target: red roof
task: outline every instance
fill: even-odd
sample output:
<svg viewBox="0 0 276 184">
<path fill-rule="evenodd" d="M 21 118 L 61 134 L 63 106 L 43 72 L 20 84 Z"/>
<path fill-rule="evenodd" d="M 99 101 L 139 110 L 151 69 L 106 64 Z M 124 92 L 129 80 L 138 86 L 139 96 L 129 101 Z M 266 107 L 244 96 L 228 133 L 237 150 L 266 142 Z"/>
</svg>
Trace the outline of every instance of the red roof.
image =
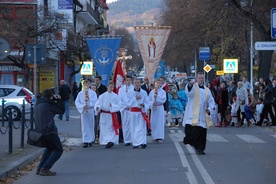
<svg viewBox="0 0 276 184">
<path fill-rule="evenodd" d="M 102 8 L 108 10 L 109 9 L 106 3 L 106 0 L 98 0 L 99 3 Z"/>
</svg>

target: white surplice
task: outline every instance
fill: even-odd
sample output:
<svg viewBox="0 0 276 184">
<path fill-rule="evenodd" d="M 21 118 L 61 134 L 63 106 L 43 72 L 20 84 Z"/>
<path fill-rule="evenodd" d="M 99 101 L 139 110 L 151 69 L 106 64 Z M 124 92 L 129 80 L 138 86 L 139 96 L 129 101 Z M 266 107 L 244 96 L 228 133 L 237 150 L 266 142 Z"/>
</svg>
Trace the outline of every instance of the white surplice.
<svg viewBox="0 0 276 184">
<path fill-rule="evenodd" d="M 97 100 L 97 95 L 93 90 L 89 89 L 88 88 L 88 93 L 89 99 L 87 103 L 85 101 L 85 90 L 83 90 L 79 92 L 75 101 L 75 105 L 77 109 L 81 115 L 81 123 L 82 135 L 82 139 L 84 143 L 91 143 L 95 138 L 94 125 L 95 127 L 94 112 L 94 106 Z M 85 105 L 89 105 L 88 106 L 87 112 L 84 108 Z"/>
<path fill-rule="evenodd" d="M 149 95 L 149 103 L 151 111 L 150 119 L 151 123 L 151 134 L 153 139 L 164 139 L 165 129 L 165 113 L 163 104 L 165 103 L 166 99 L 166 93 L 161 87 L 160 89 L 159 87 L 158 92 L 156 99 L 156 105 L 157 103 L 156 110 L 153 106 L 155 100 L 154 97 L 154 90 L 151 91 Z"/>
<path fill-rule="evenodd" d="M 121 112 L 122 128 L 124 140 L 124 143 L 131 143 L 131 139 L 130 122 L 130 113 L 129 108 L 126 101 L 128 92 L 134 89 L 134 86 L 131 84 L 132 85 L 128 86 L 125 85 L 120 88 L 118 94 L 120 98 L 121 102 Z"/>
<path fill-rule="evenodd" d="M 101 145 L 105 145 L 110 142 L 115 143 L 113 144 L 118 144 L 119 136 L 120 135 L 116 135 L 113 126 L 112 117 L 111 113 L 106 113 L 102 112 L 101 111 L 99 124 L 100 128 L 100 133 L 99 142 Z M 96 112 L 96 113 L 100 110 L 111 112 L 116 112 L 120 111 L 121 107 L 120 99 L 118 95 L 113 92 L 109 93 L 108 91 L 99 96 L 99 97 L 94 108 Z M 96 110 L 97 106 L 100 109 Z"/>
<path fill-rule="evenodd" d="M 195 96 L 195 87 L 193 86 L 191 90 L 192 91 L 188 91 L 188 85 L 186 85 L 185 90 L 186 94 L 188 98 L 188 103 L 186 107 L 185 113 L 183 121 L 183 125 L 189 124 L 191 125 L 192 123 L 195 106 L 194 108 L 194 99 L 196 98 L 200 98 L 199 112 L 198 123 L 197 127 L 198 126 L 205 128 L 207 128 L 205 117 L 206 108 L 210 110 L 214 108 L 215 106 L 215 102 L 212 95 L 211 91 L 206 87 L 204 87 L 208 93 L 207 97 L 209 98 L 207 100 L 206 97 L 205 89 L 199 88 L 200 93 L 199 96 Z M 197 82 L 196 84 L 193 84 L 198 86 Z"/>
<path fill-rule="evenodd" d="M 146 138 L 147 131 L 147 127 L 145 119 L 143 117 L 141 112 L 134 112 L 130 111 L 130 128 L 131 132 L 132 144 L 134 146 L 138 146 L 142 144 L 147 144 L 147 136 Z M 133 89 L 127 93 L 127 104 L 130 108 L 141 108 L 142 111 L 142 112 L 146 113 L 148 111 L 149 107 L 148 95 L 147 94 L 141 87 L 139 92 Z M 137 95 L 141 97 L 141 99 L 137 100 L 136 101 L 136 97 Z M 144 104 L 144 106 L 142 109 L 140 106 L 140 104 Z"/>
</svg>

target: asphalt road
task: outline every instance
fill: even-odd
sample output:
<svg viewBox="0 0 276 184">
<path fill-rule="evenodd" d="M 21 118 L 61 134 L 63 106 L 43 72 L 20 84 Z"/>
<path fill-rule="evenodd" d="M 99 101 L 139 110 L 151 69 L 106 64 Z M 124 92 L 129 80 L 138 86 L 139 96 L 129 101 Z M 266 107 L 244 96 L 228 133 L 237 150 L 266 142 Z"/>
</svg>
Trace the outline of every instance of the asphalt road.
<svg viewBox="0 0 276 184">
<path fill-rule="evenodd" d="M 184 136 L 183 128 L 170 128 L 166 127 L 166 132 L 164 144 L 160 144 L 152 143 L 151 137 L 148 137 L 148 147 L 145 149 L 133 149 L 122 144 L 115 146 L 111 149 L 107 149 L 103 146 L 95 145 L 86 149 L 81 147 L 79 116 L 77 111 L 71 111 L 70 122 L 56 120 L 60 133 L 67 138 L 65 151 L 61 158 L 54 166 L 52 170 L 57 172 L 57 176 L 49 177 L 36 175 L 34 170 L 23 176 L 13 183 L 17 184 L 36 183 L 42 184 L 68 183 L 87 184 L 85 183 L 101 184 L 142 184 L 166 184 L 170 183 L 179 184 L 187 183 L 191 184 L 204 183 L 210 184 L 214 183 L 223 184 L 274 184 L 276 176 L 276 132 L 272 128 L 250 126 L 237 128 L 233 127 L 221 128 L 213 128 L 208 131 L 208 137 L 206 155 L 196 155 L 192 147 L 183 145 L 182 141 Z"/>
</svg>

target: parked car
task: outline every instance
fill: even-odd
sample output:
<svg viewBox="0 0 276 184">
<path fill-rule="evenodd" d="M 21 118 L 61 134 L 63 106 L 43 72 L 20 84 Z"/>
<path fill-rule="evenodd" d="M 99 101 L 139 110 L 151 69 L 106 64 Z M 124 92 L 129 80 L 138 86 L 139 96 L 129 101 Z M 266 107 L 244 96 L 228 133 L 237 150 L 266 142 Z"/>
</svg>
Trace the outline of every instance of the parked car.
<svg viewBox="0 0 276 184">
<path fill-rule="evenodd" d="M 5 119 L 8 119 L 8 114 L 10 109 L 12 113 L 12 118 L 13 120 L 17 120 L 21 118 L 22 114 L 21 114 L 23 102 L 24 99 L 25 101 L 25 111 L 26 113 L 30 113 L 31 104 L 32 102 L 32 98 L 34 97 L 33 93 L 29 90 L 27 88 L 15 85 L 0 85 L 0 114 L 1 118 L 3 115 Z M 2 101 L 4 98 L 4 111 L 2 111 Z"/>
<path fill-rule="evenodd" d="M 193 79 L 195 79 L 195 76 L 186 76 L 188 77 L 183 80 L 180 82 L 184 83 L 184 87 L 185 86 Z"/>
</svg>

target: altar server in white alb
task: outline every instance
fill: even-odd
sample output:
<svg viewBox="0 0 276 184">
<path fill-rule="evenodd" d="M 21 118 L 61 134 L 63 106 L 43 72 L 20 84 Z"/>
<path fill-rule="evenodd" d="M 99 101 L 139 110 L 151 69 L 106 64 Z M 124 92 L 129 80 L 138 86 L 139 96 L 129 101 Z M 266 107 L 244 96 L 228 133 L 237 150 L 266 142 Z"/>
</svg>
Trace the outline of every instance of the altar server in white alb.
<svg viewBox="0 0 276 184">
<path fill-rule="evenodd" d="M 114 83 L 112 82 L 108 82 L 107 92 L 106 92 L 99 96 L 99 97 L 94 108 L 97 114 L 100 110 L 101 111 L 99 124 L 100 128 L 100 132 L 99 143 L 102 145 L 106 145 L 106 148 L 110 148 L 115 145 L 113 144 L 118 144 L 119 136 L 119 131 L 120 125 L 117 116 L 116 112 L 120 111 L 121 107 L 120 100 L 119 96 L 115 93 L 113 92 L 114 88 Z"/>
<path fill-rule="evenodd" d="M 165 103 L 166 99 L 166 92 L 161 88 L 161 84 L 159 79 L 157 79 L 154 84 L 154 89 L 150 92 L 149 97 L 149 101 L 151 112 L 150 119 L 152 132 L 151 130 L 153 141 L 154 142 L 162 144 L 163 142 L 165 131 L 165 113 L 163 104 Z"/>
<path fill-rule="evenodd" d="M 150 129 L 150 123 L 147 117 L 146 113 L 149 108 L 149 104 L 147 92 L 140 88 L 140 79 L 136 78 L 134 81 L 134 89 L 130 90 L 127 94 L 127 104 L 130 108 L 130 118 L 129 116 L 130 122 L 131 137 L 132 141 L 133 149 L 137 149 L 140 145 L 143 149 L 147 147 L 147 135 L 146 137 L 147 131 L 147 125 Z"/>
<path fill-rule="evenodd" d="M 187 104 L 183 122 L 185 125 L 185 136 L 183 142 L 185 144 L 189 144 L 195 148 L 196 154 L 200 155 L 204 155 L 205 153 L 204 151 L 206 147 L 207 128 L 213 125 L 208 114 L 211 109 L 215 108 L 215 103 L 211 92 L 208 88 L 204 86 L 204 74 L 199 71 L 196 78 L 196 82 L 193 80 L 186 85 L 185 90 L 186 94 L 188 98 L 188 104 Z"/>
<path fill-rule="evenodd" d="M 92 146 L 92 142 L 93 142 L 95 138 L 94 127 L 95 123 L 94 118 L 94 106 L 97 100 L 97 95 L 94 91 L 89 88 L 90 84 L 90 81 L 86 80 L 85 80 L 83 84 L 84 88 L 85 89 L 79 92 L 75 101 L 76 109 L 80 112 L 81 116 L 81 125 L 82 133 L 83 147 L 86 148 L 89 146 Z"/>
<path fill-rule="evenodd" d="M 124 141 L 125 146 L 130 146 L 131 144 L 131 139 L 130 122 L 130 109 L 127 103 L 127 98 L 126 98 L 129 91 L 132 91 L 134 88 L 132 84 L 132 80 L 131 76 L 127 76 L 126 79 L 125 85 L 120 88 L 118 94 L 120 98 L 121 102 L 121 108 L 122 128 L 123 133 Z"/>
</svg>

